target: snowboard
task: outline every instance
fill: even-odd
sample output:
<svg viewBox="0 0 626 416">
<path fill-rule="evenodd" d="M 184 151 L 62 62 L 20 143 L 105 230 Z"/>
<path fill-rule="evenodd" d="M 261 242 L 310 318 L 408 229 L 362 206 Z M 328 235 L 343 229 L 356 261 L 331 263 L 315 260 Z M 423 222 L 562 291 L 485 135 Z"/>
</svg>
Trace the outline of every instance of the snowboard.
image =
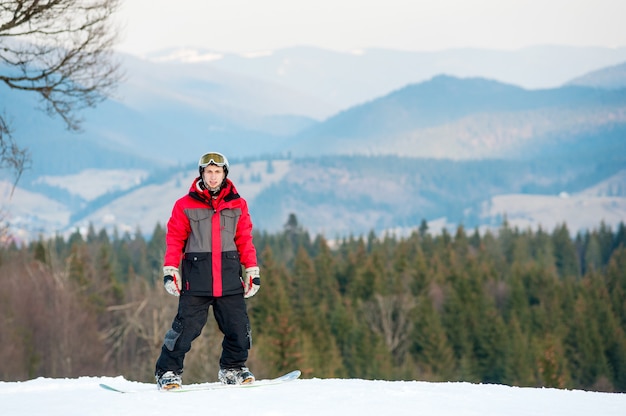
<svg viewBox="0 0 626 416">
<path fill-rule="evenodd" d="M 179 389 L 163 390 L 159 390 L 154 386 L 138 389 L 130 389 L 120 388 L 110 385 L 101 383 L 99 386 L 106 390 L 119 393 L 133 393 L 152 392 L 175 393 L 182 393 L 196 391 L 200 391 L 224 389 L 245 388 L 251 388 L 275 385 L 284 383 L 298 379 L 301 374 L 301 370 L 295 370 L 276 378 L 270 379 L 258 380 L 252 383 L 237 385 L 227 385 L 219 382 L 196 384 L 185 386 Z"/>
</svg>

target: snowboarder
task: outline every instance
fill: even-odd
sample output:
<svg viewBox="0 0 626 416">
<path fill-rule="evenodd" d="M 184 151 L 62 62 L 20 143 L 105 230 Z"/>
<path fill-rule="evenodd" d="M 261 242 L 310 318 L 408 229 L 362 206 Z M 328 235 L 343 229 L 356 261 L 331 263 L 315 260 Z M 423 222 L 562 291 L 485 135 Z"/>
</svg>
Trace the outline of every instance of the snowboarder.
<svg viewBox="0 0 626 416">
<path fill-rule="evenodd" d="M 176 201 L 167 225 L 166 246 L 163 271 L 165 288 L 168 293 L 179 297 L 178 310 L 171 327 L 165 335 L 161 353 L 156 363 L 155 377 L 159 389 L 176 389 L 182 386 L 183 363 L 185 355 L 191 348 L 192 341 L 199 336 L 208 319 L 209 306 L 213 306 L 213 313 L 219 328 L 224 335 L 218 377 L 223 384 L 244 384 L 254 382 L 254 376 L 246 366 L 249 350 L 251 346 L 251 332 L 245 299 L 254 295 L 260 288 L 260 278 L 256 251 L 252 236 L 252 223 L 246 202 L 238 193 L 231 180 L 227 178 L 229 167 L 228 159 L 221 153 L 209 152 L 201 157 L 198 164 L 199 176 L 193 182 L 188 194 Z"/>
</svg>

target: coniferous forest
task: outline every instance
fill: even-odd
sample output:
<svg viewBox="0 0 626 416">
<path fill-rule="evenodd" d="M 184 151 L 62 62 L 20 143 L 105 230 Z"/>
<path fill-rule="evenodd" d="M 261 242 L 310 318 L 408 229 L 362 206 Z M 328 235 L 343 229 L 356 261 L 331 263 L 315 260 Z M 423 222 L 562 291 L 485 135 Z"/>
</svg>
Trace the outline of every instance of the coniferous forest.
<svg viewBox="0 0 626 416">
<path fill-rule="evenodd" d="M 626 228 L 623 223 L 615 231 L 601 222 L 596 229 L 572 237 L 565 223 L 553 230 L 520 230 L 504 224 L 498 231 L 482 233 L 459 226 L 454 235 L 444 230 L 429 230 L 425 223 L 409 237 L 371 234 L 332 241 L 309 235 L 291 215 L 283 231 L 276 234 L 255 233 L 255 241 L 260 260 L 262 284 L 260 292 L 248 302 L 254 342 L 248 365 L 260 379 L 299 367 L 304 377 L 476 382 L 626 392 Z M 154 363 L 176 310 L 177 300 L 163 290 L 161 273 L 165 230 L 158 224 L 148 241 L 138 229 L 135 234 L 90 230 L 85 234 L 44 239 L 25 245 L 0 248 L 0 357 L 0 378 L 6 382 L 41 377 L 75 377 L 87 375 L 121 375 L 132 380 L 153 381 Z M 216 380 L 222 336 L 211 319 L 187 356 L 183 378 L 185 383 Z"/>
</svg>

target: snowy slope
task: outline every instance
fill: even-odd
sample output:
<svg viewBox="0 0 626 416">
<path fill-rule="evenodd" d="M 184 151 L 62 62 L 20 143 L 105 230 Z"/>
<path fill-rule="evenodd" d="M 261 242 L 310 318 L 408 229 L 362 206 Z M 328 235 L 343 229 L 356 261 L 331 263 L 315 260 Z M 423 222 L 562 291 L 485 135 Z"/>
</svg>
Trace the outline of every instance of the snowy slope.
<svg viewBox="0 0 626 416">
<path fill-rule="evenodd" d="M 84 377 L 77 379 L 50 379 L 40 378 L 24 382 L 0 382 L 0 413 L 4 416 L 26 415 L 31 416 L 113 415 L 117 416 L 164 415 L 282 415 L 342 415 L 374 416 L 387 415 L 451 416 L 468 415 L 495 416 L 570 416 L 595 415 L 602 416 L 623 415 L 626 408 L 626 394 L 511 387 L 499 385 L 481 385 L 466 383 L 430 383 L 414 381 L 402 382 L 326 379 L 304 379 L 281 385 L 250 389 L 230 389 L 173 394 L 155 391 L 137 394 L 121 394 L 102 390 L 98 383 L 129 385 L 122 377 Z"/>
<path fill-rule="evenodd" d="M 12 187 L 10 183 L 0 181 L 0 214 L 4 213 L 11 226 L 14 236 L 21 240 L 37 239 L 41 232 L 68 234 L 78 229 L 86 231 L 90 223 L 98 230 L 105 229 L 110 233 L 114 227 L 119 231 L 133 233 L 138 227 L 145 233 L 151 233 L 157 223 L 165 226 L 175 200 L 186 194 L 198 171 L 187 169 L 172 175 L 171 179 L 163 183 L 145 185 L 106 204 L 74 222 L 70 222 L 72 212 L 70 208 L 43 196 L 17 187 L 13 196 L 9 198 Z M 578 193 L 555 195 L 521 194 L 501 194 L 484 201 L 478 214 L 485 224 L 490 224 L 498 228 L 505 216 L 511 226 L 522 230 L 542 228 L 549 231 L 565 222 L 572 233 L 597 228 L 601 221 L 614 229 L 626 220 L 626 168 L 611 177 Z M 59 186 L 76 196 L 89 200 L 116 189 L 125 189 L 136 185 L 137 180 L 146 175 L 145 171 L 94 170 L 75 175 L 57 176 L 46 175 L 40 179 L 39 184 Z M 257 197 L 266 187 L 274 185 L 287 177 L 301 174 L 292 170 L 292 161 L 278 160 L 273 162 L 273 173 L 267 173 L 267 162 L 261 161 L 233 165 L 231 176 L 240 194 L 246 198 L 254 212 Z M 281 219 L 285 221 L 289 212 L 296 212 L 308 230 L 315 234 L 321 232 L 320 223 L 327 227 L 330 221 L 338 221 L 338 225 L 328 229 L 340 229 L 345 225 L 341 217 L 321 218 L 319 207 L 309 204 L 302 207 L 289 207 Z M 429 230 L 438 231 L 445 227 L 454 230 L 458 224 L 443 218 L 430 220 Z M 267 228 L 263 218 L 257 216 L 255 225 L 264 230 L 274 232 L 278 230 Z M 409 235 L 414 229 L 403 229 L 402 234 Z M 253 177 L 263 177 L 263 182 L 255 181 Z M 345 186 L 340 182 L 334 186 Z"/>
</svg>

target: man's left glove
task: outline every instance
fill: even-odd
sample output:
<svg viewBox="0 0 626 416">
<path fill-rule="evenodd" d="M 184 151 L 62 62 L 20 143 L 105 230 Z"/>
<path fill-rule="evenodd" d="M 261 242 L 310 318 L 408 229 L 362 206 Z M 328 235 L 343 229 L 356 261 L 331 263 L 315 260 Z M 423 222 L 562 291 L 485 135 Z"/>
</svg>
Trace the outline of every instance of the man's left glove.
<svg viewBox="0 0 626 416">
<path fill-rule="evenodd" d="M 179 272 L 178 268 L 170 266 L 163 267 L 164 282 L 164 286 L 167 292 L 174 296 L 180 296 L 180 292 L 182 287 L 182 281 Z"/>
<path fill-rule="evenodd" d="M 260 279 L 260 271 L 259 267 L 255 266 L 256 267 L 250 267 L 245 269 L 245 275 L 242 280 L 242 283 L 244 287 L 244 298 L 249 298 L 255 295 L 258 290 L 259 290 L 261 282 Z"/>
</svg>

